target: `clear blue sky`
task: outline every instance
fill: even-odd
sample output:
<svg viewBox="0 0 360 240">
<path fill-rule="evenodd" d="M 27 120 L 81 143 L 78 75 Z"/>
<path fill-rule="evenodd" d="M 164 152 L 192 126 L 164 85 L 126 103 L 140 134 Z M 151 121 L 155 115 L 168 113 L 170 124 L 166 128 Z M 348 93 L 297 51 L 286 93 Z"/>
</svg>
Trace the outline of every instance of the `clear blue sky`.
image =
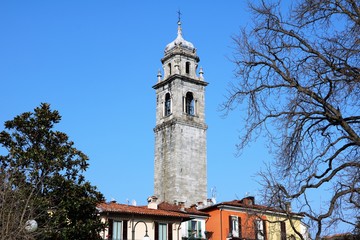
<svg viewBox="0 0 360 240">
<path fill-rule="evenodd" d="M 245 1 L 146 1 L 118 1 L 70 0 L 38 1 L 2 0 L 0 5 L 0 121 L 2 131 L 4 122 L 26 111 L 31 111 L 42 102 L 47 102 L 62 115 L 62 120 L 57 128 L 68 134 L 78 148 L 90 157 L 90 166 L 86 174 L 87 179 L 103 193 L 107 200 L 114 198 L 121 203 L 134 200 L 140 205 L 146 203 L 146 198 L 153 194 L 154 129 L 155 123 L 155 91 L 151 88 L 156 82 L 157 71 L 162 67 L 160 60 L 163 56 L 165 46 L 175 39 L 177 31 L 177 10 L 182 10 L 183 37 L 194 44 L 197 49 L 205 79 L 209 84 L 206 90 L 206 121 L 208 125 L 208 193 L 215 186 L 217 201 L 226 201 L 244 197 L 246 193 L 256 196 L 259 186 L 254 175 L 270 157 L 262 141 L 253 144 L 239 157 L 234 156 L 240 130 L 243 124 L 240 111 L 232 113 L 230 117 L 224 119 L 218 110 L 220 105 L 225 99 L 228 83 L 234 80 L 234 64 L 228 59 L 233 53 L 231 36 L 239 31 L 240 27 L 250 23 L 246 9 Z"/>
</svg>

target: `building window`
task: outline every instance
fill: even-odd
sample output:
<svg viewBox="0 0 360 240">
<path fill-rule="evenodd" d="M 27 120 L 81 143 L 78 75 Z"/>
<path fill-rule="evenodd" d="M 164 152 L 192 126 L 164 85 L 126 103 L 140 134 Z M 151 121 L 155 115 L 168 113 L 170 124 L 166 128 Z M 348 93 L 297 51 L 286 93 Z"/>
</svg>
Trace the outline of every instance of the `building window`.
<svg viewBox="0 0 360 240">
<path fill-rule="evenodd" d="M 237 216 L 229 216 L 229 236 L 238 238 L 241 237 L 241 218 L 240 218 Z"/>
<path fill-rule="evenodd" d="M 167 240 L 167 225 L 165 224 L 160 223 L 159 226 L 159 240 Z"/>
<path fill-rule="evenodd" d="M 171 69 L 172 71 L 171 67 L 171 63 L 169 63 L 168 66 L 168 72 L 170 76 L 172 73 Z"/>
<path fill-rule="evenodd" d="M 114 221 L 113 224 L 113 233 L 112 240 L 121 240 L 122 238 L 121 239 L 122 231 L 122 223 L 118 221 Z"/>
<path fill-rule="evenodd" d="M 121 221 L 117 221 L 110 219 L 109 220 L 109 239 L 114 240 L 120 240 L 124 239 L 122 237 L 123 232 L 122 230 L 123 228 L 122 223 Z"/>
<path fill-rule="evenodd" d="M 167 116 L 171 114 L 171 100 L 170 93 L 166 93 L 165 98 L 165 116 Z"/>
<path fill-rule="evenodd" d="M 195 102 L 193 96 L 194 95 L 190 92 L 187 92 L 185 99 L 185 112 L 190 115 L 195 115 Z"/>
<path fill-rule="evenodd" d="M 199 221 L 195 221 L 193 220 L 188 222 L 188 238 L 192 239 L 195 238 L 200 238 L 202 237 L 201 230 L 201 222 Z"/>
<path fill-rule="evenodd" d="M 190 72 L 190 62 L 186 62 L 186 74 L 189 74 Z"/>
<path fill-rule="evenodd" d="M 108 226 L 109 226 L 107 239 L 114 240 L 120 240 L 127 239 L 127 220 L 119 221 L 111 219 L 108 219 Z"/>
<path fill-rule="evenodd" d="M 168 238 L 167 232 L 168 228 L 168 225 L 163 223 L 155 223 L 155 240 L 171 240 L 169 239 Z"/>
<path fill-rule="evenodd" d="M 281 240 L 286 240 L 286 227 L 285 222 L 280 222 L 281 237 Z"/>
<path fill-rule="evenodd" d="M 255 221 L 255 236 L 256 240 L 265 240 L 266 238 L 266 234 L 265 229 L 266 231 L 265 225 L 265 221 L 261 220 L 262 219 L 258 219 L 256 220 Z"/>
<path fill-rule="evenodd" d="M 155 222 L 155 226 L 154 233 L 155 240 L 171 240 L 173 239 L 172 234 L 172 223 L 167 223 L 169 224 L 163 223 L 161 223 Z"/>
</svg>

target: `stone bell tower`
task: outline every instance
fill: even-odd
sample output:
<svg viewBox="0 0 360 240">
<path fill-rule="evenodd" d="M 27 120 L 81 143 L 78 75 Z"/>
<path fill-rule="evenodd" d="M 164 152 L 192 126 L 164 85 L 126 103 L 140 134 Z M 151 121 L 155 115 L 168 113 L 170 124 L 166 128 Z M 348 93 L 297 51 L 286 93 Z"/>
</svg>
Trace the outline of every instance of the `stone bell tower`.
<svg viewBox="0 0 360 240">
<path fill-rule="evenodd" d="M 206 134 L 207 126 L 205 122 L 205 88 L 208 83 L 204 81 L 202 68 L 201 67 L 197 76 L 197 71 L 199 59 L 193 44 L 183 39 L 182 32 L 181 23 L 179 19 L 178 25 L 177 38 L 166 46 L 164 56 L 161 60 L 163 67 L 164 77 L 159 70 L 157 82 L 153 87 L 156 92 L 156 125 L 154 129 L 155 137 L 155 150 L 154 193 L 159 199 L 159 201 L 165 201 L 170 203 L 179 202 L 184 202 L 186 206 L 202 201 L 207 200 L 207 166 L 206 143 Z"/>
</svg>

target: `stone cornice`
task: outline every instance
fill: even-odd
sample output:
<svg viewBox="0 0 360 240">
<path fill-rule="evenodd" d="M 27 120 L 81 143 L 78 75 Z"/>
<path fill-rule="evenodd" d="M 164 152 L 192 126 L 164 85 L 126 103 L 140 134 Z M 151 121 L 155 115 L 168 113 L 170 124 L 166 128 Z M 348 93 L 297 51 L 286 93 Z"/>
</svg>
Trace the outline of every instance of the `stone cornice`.
<svg viewBox="0 0 360 240">
<path fill-rule="evenodd" d="M 199 62 L 200 60 L 200 58 L 196 55 L 196 51 L 192 52 L 186 51 L 181 48 L 182 47 L 178 47 L 173 50 L 165 55 L 161 60 L 162 64 L 163 63 L 170 58 L 177 55 L 181 55 L 187 57 L 189 57 L 195 59 L 196 62 Z"/>
<path fill-rule="evenodd" d="M 207 86 L 208 84 L 207 82 L 200 80 L 194 79 L 183 75 L 177 74 L 173 74 L 175 75 L 172 75 L 166 79 L 162 81 L 159 82 L 153 86 L 153 89 L 157 89 L 165 85 L 170 83 L 176 79 L 181 79 L 183 81 L 196 84 L 199 85 Z"/>
<path fill-rule="evenodd" d="M 202 123 L 198 123 L 191 121 L 186 121 L 181 119 L 175 118 L 174 118 L 170 120 L 158 125 L 153 129 L 155 133 L 166 128 L 177 124 L 182 125 L 193 127 L 205 130 L 207 130 L 208 126 L 206 124 Z"/>
</svg>

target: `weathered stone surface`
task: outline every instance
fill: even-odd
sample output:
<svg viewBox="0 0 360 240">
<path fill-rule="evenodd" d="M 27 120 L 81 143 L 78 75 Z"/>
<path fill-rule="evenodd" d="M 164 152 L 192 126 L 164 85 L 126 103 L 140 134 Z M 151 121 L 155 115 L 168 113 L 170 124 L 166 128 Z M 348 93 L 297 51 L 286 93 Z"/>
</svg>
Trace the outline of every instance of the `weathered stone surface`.
<svg viewBox="0 0 360 240">
<path fill-rule="evenodd" d="M 178 47 L 166 53 L 162 61 L 164 70 L 164 79 L 159 78 L 157 84 L 153 87 L 156 91 L 156 125 L 154 129 L 155 137 L 154 186 L 154 194 L 159 198 L 158 201 L 165 201 L 170 203 L 177 202 L 184 202 L 188 206 L 207 199 L 207 166 L 206 143 L 206 134 L 207 126 L 205 122 L 205 88 L 207 84 L 203 79 L 197 76 L 196 71 L 198 65 L 199 59 L 195 51 L 190 52 L 187 48 L 181 48 L 181 43 Z M 187 93 L 191 93 L 193 97 L 194 111 L 193 115 L 186 113 L 186 99 Z M 171 97 L 171 113 L 165 117 L 165 97 L 168 92 Z"/>
</svg>

